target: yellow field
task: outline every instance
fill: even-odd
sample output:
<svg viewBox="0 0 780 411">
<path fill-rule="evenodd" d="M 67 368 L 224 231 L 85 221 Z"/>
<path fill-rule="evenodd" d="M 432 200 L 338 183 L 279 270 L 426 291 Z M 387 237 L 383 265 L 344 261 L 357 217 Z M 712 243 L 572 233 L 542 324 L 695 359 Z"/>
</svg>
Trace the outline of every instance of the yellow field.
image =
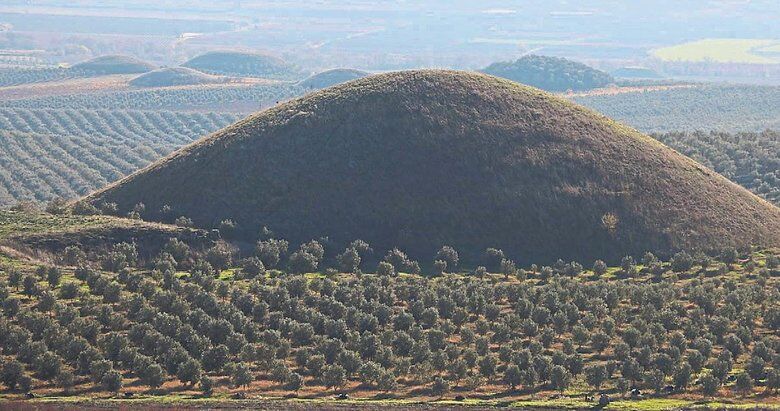
<svg viewBox="0 0 780 411">
<path fill-rule="evenodd" d="M 780 49 L 780 40 L 766 39 L 705 39 L 673 46 L 656 49 L 651 52 L 653 56 L 666 61 L 704 61 L 721 62 L 767 64 L 780 63 L 780 57 L 766 56 L 756 53 L 760 51 L 771 51 Z"/>
</svg>

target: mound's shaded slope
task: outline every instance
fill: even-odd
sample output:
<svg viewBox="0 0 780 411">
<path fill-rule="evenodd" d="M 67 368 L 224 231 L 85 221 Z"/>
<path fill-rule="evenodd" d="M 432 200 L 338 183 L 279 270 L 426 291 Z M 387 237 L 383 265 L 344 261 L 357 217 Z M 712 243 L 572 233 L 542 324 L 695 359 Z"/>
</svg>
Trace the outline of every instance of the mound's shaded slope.
<svg viewBox="0 0 780 411">
<path fill-rule="evenodd" d="M 613 259 L 650 250 L 663 253 L 681 248 L 711 248 L 752 243 L 780 245 L 780 210 L 702 166 L 646 136 L 541 91 L 485 75 L 446 71 L 411 71 L 374 76 L 330 88 L 259 113 L 221 131 L 88 198 L 92 202 L 112 201 L 125 210 L 142 201 L 152 211 L 169 204 L 177 215 L 186 215 L 205 227 L 230 217 L 252 235 L 264 224 L 294 242 L 327 235 L 337 243 L 362 237 L 380 249 L 398 245 L 427 260 L 442 243 L 457 247 L 469 259 L 491 245 L 522 261 L 547 261 L 561 257 L 587 262 L 606 256 Z M 153 212 L 147 218 L 163 218 Z"/>
<path fill-rule="evenodd" d="M 316 74 L 300 82 L 299 85 L 306 88 L 320 89 L 332 86 L 367 76 L 371 74 L 362 70 L 350 69 L 332 69 Z"/>
<path fill-rule="evenodd" d="M 550 91 L 585 90 L 607 86 L 614 81 L 611 75 L 581 63 L 563 58 L 544 56 L 529 55 L 512 62 L 500 62 L 494 63 L 482 70 L 484 73 L 504 78 Z"/>
<path fill-rule="evenodd" d="M 287 78 L 297 75 L 297 71 L 294 66 L 277 57 L 262 54 L 231 51 L 214 51 L 197 56 L 185 62 L 182 66 L 210 74 L 240 76 L 254 77 Z"/>
<path fill-rule="evenodd" d="M 220 83 L 225 82 L 228 78 L 208 74 L 195 70 L 183 67 L 177 67 L 173 68 L 165 68 L 149 72 L 135 78 L 128 83 L 135 87 L 164 87 L 188 85 L 196 85 Z"/>
<path fill-rule="evenodd" d="M 154 65 L 131 56 L 113 55 L 107 55 L 99 57 L 80 63 L 74 65 L 71 69 L 83 71 L 87 73 L 107 75 L 110 74 L 128 74 L 145 73 L 153 70 L 156 68 Z"/>
</svg>

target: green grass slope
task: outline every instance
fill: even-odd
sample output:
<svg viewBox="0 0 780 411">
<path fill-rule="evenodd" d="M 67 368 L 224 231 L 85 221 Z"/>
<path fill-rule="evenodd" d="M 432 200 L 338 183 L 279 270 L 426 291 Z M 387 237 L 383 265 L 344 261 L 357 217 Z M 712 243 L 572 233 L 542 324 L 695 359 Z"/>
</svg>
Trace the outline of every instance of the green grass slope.
<svg viewBox="0 0 780 411">
<path fill-rule="evenodd" d="M 370 73 L 361 70 L 351 69 L 332 69 L 313 75 L 306 79 L 299 82 L 299 86 L 309 89 L 320 89 L 325 88 L 349 81 L 368 76 Z"/>
<path fill-rule="evenodd" d="M 326 89 L 261 112 L 181 150 L 135 174 L 86 198 L 93 203 L 116 202 L 124 212 L 140 202 L 146 203 L 147 219 L 162 219 L 156 211 L 169 204 L 177 215 L 186 215 L 203 227 L 232 218 L 249 238 L 264 225 L 295 242 L 327 235 L 336 243 L 363 238 L 380 249 L 398 246 L 426 256 L 444 243 L 458 248 L 467 260 L 488 247 L 500 247 L 517 260 L 543 262 L 559 258 L 591 261 L 596 258 L 616 259 L 648 250 L 663 254 L 678 249 L 710 249 L 747 244 L 780 245 L 780 210 L 708 169 L 651 138 L 540 90 L 481 74 L 450 71 L 407 71 L 374 76 Z"/>
<path fill-rule="evenodd" d="M 289 78 L 294 77 L 299 73 L 292 65 L 277 57 L 263 54 L 233 51 L 213 51 L 194 57 L 186 62 L 181 66 L 210 74 L 268 78 Z"/>
<path fill-rule="evenodd" d="M 73 70 L 102 75 L 113 74 L 128 74 L 143 73 L 151 71 L 156 68 L 154 65 L 131 56 L 113 55 L 105 55 L 72 66 Z"/>
<path fill-rule="evenodd" d="M 135 87 L 166 87 L 190 85 L 197 85 L 221 83 L 226 82 L 227 78 L 208 74 L 184 67 L 176 67 L 172 68 L 164 68 L 145 73 L 131 80 L 129 84 Z"/>
<path fill-rule="evenodd" d="M 123 241 L 137 244 L 141 253 L 148 254 L 152 251 L 157 252 L 170 238 L 176 238 L 195 246 L 207 245 L 211 243 L 208 233 L 202 230 L 117 217 L 105 216 L 55 215 L 39 212 L 0 210 L 0 250 L 4 253 L 11 249 L 29 256 L 40 256 L 52 253 L 59 254 L 68 246 L 77 246 L 86 251 L 103 251 L 115 244 Z"/>
</svg>

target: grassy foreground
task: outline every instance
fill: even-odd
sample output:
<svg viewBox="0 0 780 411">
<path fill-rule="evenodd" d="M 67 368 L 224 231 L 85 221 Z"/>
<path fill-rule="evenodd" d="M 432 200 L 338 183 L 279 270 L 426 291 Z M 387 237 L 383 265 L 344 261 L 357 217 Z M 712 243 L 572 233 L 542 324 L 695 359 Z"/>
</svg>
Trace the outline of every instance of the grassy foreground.
<svg viewBox="0 0 780 411">
<path fill-rule="evenodd" d="M 5 406 L 34 406 L 40 410 L 63 408 L 77 406 L 81 409 L 99 409 L 120 407 L 124 409 L 172 408 L 179 409 L 222 408 L 283 409 L 369 409 L 378 408 L 398 410 L 415 409 L 440 409 L 461 408 L 478 409 L 511 408 L 534 410 L 544 410 L 563 409 L 567 410 L 596 409 L 621 411 L 638 410 L 642 411 L 691 410 L 748 410 L 752 409 L 771 410 L 780 410 L 780 405 L 762 402 L 728 402 L 712 400 L 659 399 L 625 400 L 614 401 L 605 407 L 594 406 L 593 403 L 573 398 L 562 398 L 551 400 L 517 400 L 513 401 L 469 399 L 462 401 L 447 400 L 423 401 L 400 399 L 383 399 L 357 398 L 344 400 L 273 397 L 262 397 L 246 399 L 234 399 L 224 395 L 212 397 L 177 395 L 141 396 L 132 399 L 122 398 L 112 398 L 98 399 L 80 396 L 38 398 L 16 402 L 7 402 Z M 0 395 L 0 405 L 4 397 Z"/>
</svg>

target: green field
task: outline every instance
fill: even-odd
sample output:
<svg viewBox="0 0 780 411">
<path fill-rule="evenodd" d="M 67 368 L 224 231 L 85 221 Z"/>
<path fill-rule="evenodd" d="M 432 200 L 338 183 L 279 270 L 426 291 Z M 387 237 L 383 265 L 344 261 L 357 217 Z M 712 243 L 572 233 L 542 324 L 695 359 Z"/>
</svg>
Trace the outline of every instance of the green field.
<svg viewBox="0 0 780 411">
<path fill-rule="evenodd" d="M 742 63 L 769 64 L 780 63 L 780 59 L 761 55 L 758 51 L 765 51 L 769 48 L 776 49 L 780 40 L 766 39 L 705 39 L 653 50 L 652 55 L 664 61 L 716 62 L 721 63 Z"/>
</svg>

